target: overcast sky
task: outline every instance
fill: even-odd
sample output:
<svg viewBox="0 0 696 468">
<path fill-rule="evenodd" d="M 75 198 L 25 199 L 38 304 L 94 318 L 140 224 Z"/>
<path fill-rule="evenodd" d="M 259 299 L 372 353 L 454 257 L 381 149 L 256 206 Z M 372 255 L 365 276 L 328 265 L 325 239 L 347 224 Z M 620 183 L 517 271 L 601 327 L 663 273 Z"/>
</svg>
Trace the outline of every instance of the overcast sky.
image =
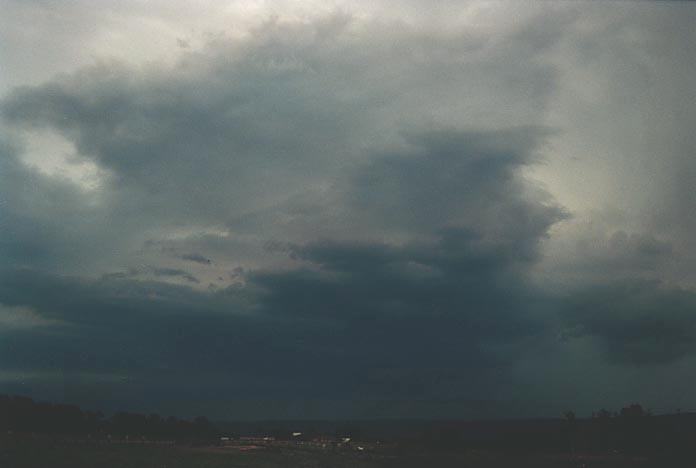
<svg viewBox="0 0 696 468">
<path fill-rule="evenodd" d="M 0 391 L 109 410 L 122 409 L 224 418 L 480 418 L 556 416 L 568 408 L 583 413 L 639 402 L 657 412 L 696 408 L 696 119 L 696 4 L 672 2 L 280 1 L 0 0 Z"/>
</svg>

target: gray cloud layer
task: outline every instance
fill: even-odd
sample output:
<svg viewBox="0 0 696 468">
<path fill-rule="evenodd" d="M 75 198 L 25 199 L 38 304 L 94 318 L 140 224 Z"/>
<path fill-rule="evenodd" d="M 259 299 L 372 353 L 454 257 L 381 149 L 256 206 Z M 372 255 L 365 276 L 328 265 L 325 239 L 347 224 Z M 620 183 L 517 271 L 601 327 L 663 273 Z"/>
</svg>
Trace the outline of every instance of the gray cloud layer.
<svg viewBox="0 0 696 468">
<path fill-rule="evenodd" d="M 547 159 L 554 146 L 568 145 L 566 121 L 554 120 L 571 80 L 557 55 L 575 44 L 567 63 L 584 56 L 590 64 L 598 60 L 593 39 L 578 31 L 603 27 L 596 9 L 561 8 L 488 31 L 462 27 L 439 29 L 402 21 L 390 25 L 344 13 L 300 21 L 268 20 L 252 28 L 244 39 L 210 37 L 205 46 L 184 50 L 173 64 L 135 66 L 108 59 L 35 85 L 12 88 L 0 102 L 3 129 L 0 135 L 0 312 L 23 326 L 0 325 L 0 367 L 29 378 L 0 383 L 0 388 L 106 406 L 177 408 L 177 412 L 214 411 L 222 404 L 231 409 L 223 417 L 496 416 L 606 404 L 592 388 L 583 397 L 561 384 L 596 371 L 632 399 L 651 396 L 625 376 L 637 369 L 646 388 L 654 377 L 694 358 L 696 297 L 691 285 L 671 281 L 681 253 L 690 256 L 683 205 L 668 203 L 669 228 L 658 229 L 642 214 L 622 227 L 616 217 L 594 216 L 564 206 L 533 176 L 556 165 Z M 639 11 L 625 21 L 652 26 L 638 49 L 648 56 L 662 29 Z M 93 187 L 49 170 L 48 160 L 58 160 L 67 174 L 97 168 Z M 68 157 L 41 143 L 48 135 L 72 149 Z M 192 383 L 206 405 L 186 398 Z M 661 73 L 680 78 L 670 62 Z M 629 89 L 645 89 L 639 80 L 625 83 Z M 576 64 L 578 76 L 589 71 Z"/>
</svg>

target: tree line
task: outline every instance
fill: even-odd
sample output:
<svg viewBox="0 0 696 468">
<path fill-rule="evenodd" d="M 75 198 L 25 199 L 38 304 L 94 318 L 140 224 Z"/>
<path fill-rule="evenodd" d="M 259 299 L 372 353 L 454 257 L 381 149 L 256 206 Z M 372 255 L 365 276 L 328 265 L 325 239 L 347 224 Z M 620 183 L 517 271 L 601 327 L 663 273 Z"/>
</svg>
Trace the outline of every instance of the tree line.
<svg viewBox="0 0 696 468">
<path fill-rule="evenodd" d="M 601 409 L 595 412 L 587 419 L 577 419 L 572 411 L 564 413 L 563 430 L 565 440 L 572 451 L 597 452 L 612 452 L 632 454 L 676 454 L 693 453 L 694 443 L 696 439 L 696 413 L 680 413 L 664 415 L 654 415 L 637 402 L 615 411 Z"/>
<path fill-rule="evenodd" d="M 401 447 L 454 450 L 487 449 L 498 451 L 519 451 L 640 454 L 696 457 L 696 413 L 681 413 L 666 415 L 654 415 L 639 404 L 631 404 L 617 411 L 602 409 L 592 414 L 591 418 L 579 418 L 570 410 L 557 419 L 466 421 L 428 421 L 401 423 L 390 429 L 384 429 L 378 438 L 396 443 Z M 251 430 L 249 424 L 239 426 L 231 423 L 216 425 L 204 417 L 197 417 L 191 420 L 119 411 L 109 417 L 100 412 L 86 411 L 72 405 L 37 402 L 28 397 L 0 395 L 0 433 L 8 432 L 87 437 L 96 439 L 163 440 L 187 443 L 211 443 L 240 430 L 245 433 L 275 435 L 279 438 L 292 438 L 287 427 L 273 430 L 273 423 L 254 423 L 255 429 Z M 375 426 L 372 422 L 354 422 L 350 429 L 336 429 L 336 435 L 355 435 L 363 431 L 367 434 Z M 302 432 L 305 436 L 328 432 L 305 427 Z"/>
<path fill-rule="evenodd" d="M 696 456 L 696 413 L 680 413 L 665 415 L 654 415 L 635 402 L 616 411 L 602 409 L 585 418 L 576 417 L 575 412 L 567 411 L 557 418 L 468 421 L 435 421 L 423 423 L 421 427 L 405 438 L 404 446 L 443 450 L 482 450 L 520 452 L 592 454 L 596 453 L 624 455 L 672 457 Z"/>
<path fill-rule="evenodd" d="M 217 439 L 218 429 L 206 418 L 201 416 L 190 420 L 173 417 L 163 417 L 157 414 L 143 414 L 127 412 L 118 412 L 109 417 L 98 411 L 85 411 L 74 405 L 37 402 L 29 397 L 0 395 L 0 431 L 11 431 L 15 432 L 98 437 L 114 437 L 118 438 L 184 441 L 203 441 Z"/>
</svg>

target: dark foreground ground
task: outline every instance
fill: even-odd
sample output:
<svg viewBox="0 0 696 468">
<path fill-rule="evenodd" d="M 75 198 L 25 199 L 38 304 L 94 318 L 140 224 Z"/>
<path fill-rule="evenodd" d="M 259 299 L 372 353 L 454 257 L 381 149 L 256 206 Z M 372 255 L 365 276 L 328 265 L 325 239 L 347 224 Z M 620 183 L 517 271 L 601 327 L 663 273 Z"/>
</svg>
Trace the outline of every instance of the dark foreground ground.
<svg viewBox="0 0 696 468">
<path fill-rule="evenodd" d="M 0 467 L 5 468 L 239 468 L 435 468 L 493 468 L 522 467 L 547 468 L 564 467 L 607 468 L 696 466 L 665 460 L 653 460 L 615 456 L 577 456 L 545 454 L 505 454 L 486 452 L 465 452 L 461 453 L 386 451 L 368 453 L 351 451 L 335 452 L 304 450 L 293 448 L 271 448 L 246 451 L 208 447 L 185 447 L 65 441 L 43 438 L 30 438 L 4 435 L 0 439 Z"/>
</svg>

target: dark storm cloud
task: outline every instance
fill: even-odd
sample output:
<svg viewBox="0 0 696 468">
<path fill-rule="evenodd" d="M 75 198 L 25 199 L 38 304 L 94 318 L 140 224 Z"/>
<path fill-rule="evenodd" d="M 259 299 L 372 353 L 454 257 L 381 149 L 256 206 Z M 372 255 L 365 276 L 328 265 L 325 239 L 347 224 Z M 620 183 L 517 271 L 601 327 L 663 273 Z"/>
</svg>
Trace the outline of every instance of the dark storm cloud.
<svg viewBox="0 0 696 468">
<path fill-rule="evenodd" d="M 233 356 L 222 351 L 227 347 L 232 354 L 241 350 L 235 344 L 239 339 L 246 340 L 247 333 L 243 332 L 244 319 L 234 317 L 245 309 L 243 298 L 211 295 L 180 286 L 151 281 L 140 281 L 109 278 L 96 281 L 86 281 L 71 277 L 63 277 L 27 270 L 3 270 L 3 285 L 0 289 L 3 303 L 9 305 L 24 304 L 43 316 L 59 320 L 67 325 L 44 331 L 42 341 L 33 344 L 30 334 L 11 334 L 3 340 L 6 347 L 15 352 L 3 354 L 4 367 L 26 366 L 44 369 L 52 365 L 69 370 L 121 371 L 137 373 L 150 370 L 167 369 L 189 370 L 197 366 L 218 365 Z M 196 364 L 199 357 L 205 360 Z"/>
<path fill-rule="evenodd" d="M 544 332 L 544 318 L 534 309 L 534 303 L 541 300 L 534 291 L 525 287 L 514 275 L 506 276 L 504 259 L 485 259 L 467 250 L 473 236 L 465 232 L 449 232 L 433 245 L 396 247 L 377 244 L 364 245 L 322 244 L 307 245 L 296 250 L 296 256 L 321 267 L 282 273 L 258 273 L 250 275 L 250 281 L 264 291 L 260 301 L 261 310 L 284 317 L 297 317 L 314 322 L 334 324 L 348 336 L 332 335 L 334 343 L 343 341 L 345 357 L 357 359 L 368 371 L 375 367 L 385 374 L 382 380 L 389 381 L 394 388 L 410 388 L 406 377 L 423 379 L 421 391 L 436 393 L 443 379 L 477 378 L 488 369 L 504 367 L 512 360 L 509 349 L 531 337 Z"/>
<path fill-rule="evenodd" d="M 307 266 L 287 271 L 254 271 L 244 274 L 245 286 L 234 286 L 216 293 L 195 292 L 185 287 L 133 279 L 142 273 L 193 280 L 193 276 L 180 269 L 153 267 L 121 276 L 107 275 L 100 281 L 81 281 L 23 270 L 6 272 L 0 299 L 5 304 L 27 306 L 47 317 L 68 323 L 73 326 L 42 337 L 42 347 L 32 347 L 31 333 L 11 334 L 4 343 L 13 350 L 4 363 L 8 368 L 69 369 L 76 371 L 146 373 L 150 371 L 213 372 L 234 374 L 248 382 L 247 390 L 265 386 L 270 374 L 283 393 L 266 389 L 270 398 L 308 398 L 326 393 L 342 399 L 397 398 L 453 398 L 463 392 L 474 398 L 484 393 L 487 374 L 508 366 L 524 341 L 546 331 L 543 318 L 532 306 L 543 298 L 527 284 L 522 271 L 535 261 L 537 245 L 549 227 L 563 217 L 562 211 L 531 196 L 522 180 L 514 176 L 514 168 L 530 163 L 530 153 L 540 135 L 536 129 L 523 129 L 510 133 L 433 132 L 414 137 L 406 154 L 387 154 L 349 178 L 348 205 L 363 203 L 356 195 L 369 193 L 375 205 L 359 210 L 369 220 L 385 217 L 387 226 L 412 225 L 428 238 L 404 244 L 327 241 L 291 244 L 280 251 Z M 394 204 L 391 192 L 396 190 L 406 203 L 400 207 Z M 515 230 L 500 222 L 499 214 L 514 212 L 504 223 L 514 223 Z M 439 189 L 432 190 L 414 182 L 419 173 L 422 183 Z M 320 382 L 312 369 L 325 368 Z M 425 209 L 428 204 L 439 208 L 437 213 Z M 46 356 L 61 356 L 59 363 Z M 510 143 L 522 138 L 526 145 Z M 241 364 L 235 356 L 247 355 Z"/>
<path fill-rule="evenodd" d="M 473 113 L 466 125 L 491 126 L 507 119 L 476 119 L 482 101 L 506 108 L 505 116 L 519 113 L 531 103 L 541 109 L 553 88 L 554 69 L 535 60 L 539 38 L 515 35 L 502 37 L 499 46 L 486 48 L 485 42 L 469 34 L 453 37 L 415 33 L 405 26 L 396 27 L 385 37 L 373 42 L 371 28 L 355 42 L 349 31 L 352 18 L 339 15 L 297 26 L 269 23 L 257 29 L 241 47 L 215 41 L 201 52 L 186 54 L 180 62 L 166 70 L 150 68 L 136 71 L 118 63 L 106 62 L 55 79 L 40 86 L 15 88 L 2 99 L 2 117 L 14 126 L 56 130 L 75 145 L 81 157 L 94 162 L 109 173 L 108 187 L 114 189 L 110 196 L 126 214 L 147 212 L 152 222 L 183 218 L 190 222 L 206 222 L 213 218 L 227 219 L 278 202 L 323 175 L 335 176 L 335 172 L 365 158 L 370 145 L 378 147 L 398 139 L 395 128 L 445 120 L 456 127 L 464 122 L 448 117 L 464 108 Z M 461 96 L 462 79 L 470 83 L 470 91 Z M 558 34 L 549 34 L 543 41 L 553 44 Z M 441 71 L 435 75 L 428 73 L 429 63 Z M 539 119 L 527 116 L 525 121 L 533 123 Z"/>
<path fill-rule="evenodd" d="M 270 398 L 316 398 L 326 395 L 355 402 L 376 399 L 483 398 L 489 381 L 505 369 L 522 353 L 526 342 L 549 333 L 542 294 L 529 284 L 524 273 L 538 259 L 538 245 L 552 225 L 562 219 L 565 213 L 516 175 L 516 170 L 534 161 L 533 152 L 545 134 L 535 127 L 499 132 L 432 131 L 409 136 L 408 149 L 378 156 L 376 161 L 358 169 L 336 187 L 343 194 L 338 209 L 351 211 L 363 223 L 418 232 L 421 238 L 406 243 L 326 240 L 300 244 L 272 242 L 268 248 L 299 263 L 293 270 L 256 270 L 241 274 L 245 284 L 210 293 L 197 292 L 185 287 L 135 279 L 142 274 L 195 280 L 186 270 L 158 267 L 134 269 L 123 275 L 106 275 L 98 282 L 56 277 L 27 270 L 7 272 L 0 298 L 7 305 L 22 305 L 74 326 L 42 339 L 42 348 L 30 347 L 31 334 L 15 334 L 5 342 L 15 350 L 4 364 L 10 368 L 66 368 L 74 371 L 129 372 L 141 376 L 149 372 L 216 373 L 234 375 L 245 381 L 246 395 L 264 393 Z M 62 355 L 60 364 L 46 359 L 47 355 Z"/>
<path fill-rule="evenodd" d="M 45 373 L 35 384 L 56 393 L 61 372 L 108 404 L 127 401 L 147 408 L 159 401 L 180 399 L 182 412 L 198 404 L 183 395 L 194 391 L 214 410 L 236 402 L 258 399 L 255 411 L 241 408 L 242 415 L 274 417 L 262 408 L 276 408 L 289 417 L 305 416 L 312 400 L 326 405 L 314 415 L 403 416 L 405 406 L 427 413 L 441 401 L 461 402 L 441 409 L 443 417 L 483 400 L 512 401 L 517 393 L 513 367 L 524 359 L 537 374 L 545 374 L 548 358 L 587 338 L 599 342 L 609 362 L 634 365 L 669 364 L 694 355 L 693 293 L 666 285 L 635 280 L 677 257 L 677 248 L 669 237 L 638 229 L 619 230 L 579 248 L 590 260 L 581 268 L 583 291 L 575 285 L 554 293 L 534 283 L 532 273 L 544 258 L 543 242 L 570 214 L 526 176 L 542 159 L 539 154 L 560 131 L 543 126 L 548 103 L 559 89 L 560 72 L 547 60 L 571 29 L 575 15 L 520 21 L 496 33 L 433 31 L 403 24 L 362 24 L 343 14 L 306 22 L 267 21 L 239 41 L 215 38 L 204 48 L 190 47 L 174 65 L 136 67 L 105 61 L 35 85 L 12 89 L 0 100 L 0 113 L 7 131 L 0 142 L 0 306 L 29 311 L 37 325 L 0 329 L 0 365 L 6 370 Z M 21 137 L 54 132 L 74 147 L 73 159 L 95 165 L 102 173 L 92 192 L 28 164 Z M 627 282 L 597 286 L 598 278 L 627 276 Z"/>
<path fill-rule="evenodd" d="M 296 271 L 254 276 L 245 288 L 233 288 L 213 294 L 196 292 L 187 287 L 115 278 L 89 282 L 26 271 L 4 271 L 0 298 L 4 304 L 27 306 L 42 316 L 68 325 L 37 330 L 3 332 L 2 364 L 5 369 L 123 374 L 151 390 L 158 387 L 152 378 L 176 380 L 185 374 L 189 379 L 202 377 L 226 397 L 261 397 L 279 400 L 304 400 L 326 396 L 360 403 L 374 398 L 416 398 L 472 396 L 484 393 L 487 376 L 506 367 L 512 359 L 509 348 L 540 331 L 540 323 L 515 304 L 521 297 L 506 291 L 502 297 L 492 297 L 493 292 L 475 291 L 448 278 L 419 285 L 409 273 L 384 271 L 358 278 L 383 262 L 368 260 L 349 272 L 353 277 L 340 278 L 328 287 L 324 278 Z M 404 297 L 404 287 L 417 289 Z"/>
<path fill-rule="evenodd" d="M 548 131 L 540 128 L 527 127 L 513 130 L 470 132 L 440 130 L 408 135 L 407 139 L 411 146 L 406 152 L 384 155 L 359 170 L 349 189 L 349 202 L 358 213 L 365 213 L 372 223 L 404 228 L 414 232 L 434 232 L 447 227 L 463 228 L 482 238 L 475 244 L 481 249 L 505 249 L 509 255 L 535 259 L 537 244 L 550 226 L 564 217 L 563 210 L 541 192 L 537 192 L 519 176 L 519 169 L 534 162 L 536 149 L 541 145 Z"/>
<path fill-rule="evenodd" d="M 347 191 L 348 204 L 365 224 L 380 222 L 389 227 L 408 225 L 410 231 L 426 235 L 424 240 L 403 243 L 340 241 L 323 241 L 290 246 L 290 256 L 305 263 L 307 268 L 286 272 L 251 272 L 247 278 L 265 291 L 259 304 L 270 314 L 349 324 L 363 330 L 359 348 L 372 350 L 377 361 L 391 355 L 391 365 L 399 367 L 397 356 L 409 352 L 408 342 L 426 342 L 428 351 L 405 360 L 413 366 L 435 360 L 454 373 L 459 364 L 471 371 L 482 368 L 499 358 L 494 350 L 543 332 L 545 328 L 538 306 L 542 295 L 527 283 L 524 272 L 538 257 L 538 245 L 550 226 L 564 217 L 562 209 L 533 194 L 513 172 L 533 159 L 533 148 L 538 144 L 544 132 L 529 128 L 508 132 L 432 132 L 410 137 L 412 147 L 404 153 L 383 155 L 376 162 L 358 170 Z M 400 345 L 392 348 L 388 343 L 393 340 Z"/>
<path fill-rule="evenodd" d="M 58 130 L 75 144 L 80 154 L 95 161 L 112 175 L 111 184 L 126 201 L 136 196 L 157 219 L 184 216 L 190 222 L 207 220 L 212 216 L 253 209 L 253 201 L 266 202 L 291 186 L 294 179 L 305 179 L 309 170 L 320 170 L 329 159 L 321 157 L 329 149 L 341 154 L 340 146 L 360 122 L 352 117 L 360 113 L 355 104 L 335 102 L 333 91 L 319 85 L 312 87 L 304 81 L 317 81 L 305 67 L 285 70 L 264 62 L 258 64 L 254 55 L 237 60 L 234 66 L 214 65 L 215 57 L 206 57 L 204 63 L 182 64 L 171 77 L 148 75 L 133 77 L 130 70 L 115 64 L 105 64 L 37 88 L 18 89 L 5 99 L 2 107 L 5 120 L 13 123 Z M 188 67 L 209 69 L 204 72 L 189 72 Z M 286 179 L 280 187 L 275 179 Z"/>
<path fill-rule="evenodd" d="M 672 288 L 653 281 L 639 281 L 633 280 L 592 287 L 573 295 L 565 301 L 563 314 L 570 328 L 566 332 L 570 337 L 590 336 L 599 338 L 609 358 L 615 362 L 639 365 L 660 364 L 674 361 L 694 353 L 696 349 L 696 294 L 688 290 Z"/>
<path fill-rule="evenodd" d="M 7 255 L 20 265 L 53 268 L 96 275 L 145 263 L 155 265 L 168 253 L 194 263 L 213 258 L 220 269 L 270 264 L 278 253 L 263 248 L 269 239 L 296 243 L 323 237 L 340 239 L 427 235 L 448 224 L 447 215 L 466 215 L 473 221 L 480 214 L 464 206 L 454 209 L 461 190 L 482 191 L 487 179 L 506 178 L 505 189 L 517 192 L 516 162 L 504 158 L 531 160 L 529 153 L 543 131 L 536 129 L 495 133 L 456 130 L 459 126 L 498 127 L 531 105 L 540 110 L 553 88 L 554 69 L 535 60 L 539 38 L 501 37 L 495 47 L 470 34 L 449 35 L 415 31 L 405 25 L 394 26 L 386 37 L 372 38 L 383 30 L 372 24 L 356 38 L 350 31 L 354 21 L 345 14 L 303 24 L 264 23 L 239 44 L 217 39 L 201 50 L 188 52 L 174 66 L 137 68 L 106 61 L 57 77 L 41 85 L 15 88 L 2 97 L 0 109 L 4 123 L 19 131 L 56 132 L 75 147 L 75 159 L 93 163 L 104 172 L 93 196 L 25 167 L 19 154 L 11 157 L 17 173 L 0 191 L 14 198 L 33 186 L 32 198 L 13 203 L 5 216 L 22 217 L 11 224 L 31 235 L 16 234 L 17 249 L 7 247 Z M 389 170 L 405 172 L 389 181 L 394 185 L 414 184 L 421 169 L 435 184 L 448 183 L 440 193 L 411 193 L 412 216 L 407 209 L 390 209 L 389 193 L 367 174 L 381 177 Z M 446 164 L 457 144 L 467 145 L 483 159 L 491 159 L 488 175 L 471 159 L 454 169 L 462 183 L 436 179 L 442 172 L 428 173 L 429 157 L 434 164 Z M 489 113 L 478 104 L 487 100 L 506 109 L 499 117 L 475 118 Z M 365 211 L 367 190 L 382 204 Z M 498 157 L 496 145 L 521 147 Z M 395 153 L 372 165 L 368 161 L 386 150 Z M 60 197 L 47 194 L 53 185 L 61 188 Z M 442 120 L 455 130 L 439 131 Z M 389 149 L 409 146 L 411 154 Z M 551 33 L 545 40 L 550 44 L 559 37 Z M 228 228 L 239 235 L 218 234 Z M 442 72 L 434 75 L 428 71 L 434 66 Z M 461 78 L 469 83 L 463 95 Z M 488 187 L 485 197 L 497 197 Z M 429 211 L 428 202 L 441 207 Z M 187 269 L 170 263 L 167 268 Z M 163 250 L 147 248 L 159 244 Z"/>
</svg>

